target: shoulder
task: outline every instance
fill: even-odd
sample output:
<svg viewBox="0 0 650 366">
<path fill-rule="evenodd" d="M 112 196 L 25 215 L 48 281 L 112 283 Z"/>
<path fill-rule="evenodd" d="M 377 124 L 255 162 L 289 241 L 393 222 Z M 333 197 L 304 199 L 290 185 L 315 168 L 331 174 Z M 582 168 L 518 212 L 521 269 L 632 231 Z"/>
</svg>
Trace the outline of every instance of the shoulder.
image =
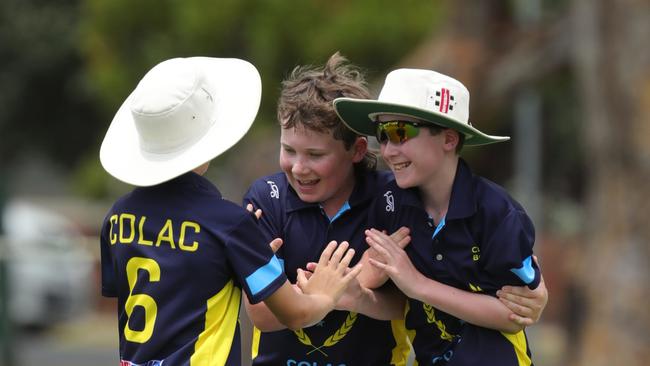
<svg viewBox="0 0 650 366">
<path fill-rule="evenodd" d="M 212 217 L 206 222 L 210 222 L 214 225 L 212 228 L 215 232 L 220 231 L 227 234 L 239 228 L 247 228 L 244 230 L 256 230 L 257 224 L 252 214 L 239 205 L 226 199 L 222 199 L 210 208 L 210 212 L 208 214 Z"/>
<path fill-rule="evenodd" d="M 377 191 L 373 201 L 372 214 L 377 215 L 372 219 L 384 218 L 382 219 L 396 220 L 404 214 L 405 210 L 412 206 L 419 207 L 419 197 L 416 189 L 403 189 L 399 187 L 392 173 L 388 171 L 388 174 L 382 174 L 378 180 Z"/>
<path fill-rule="evenodd" d="M 296 195 L 294 191 L 289 189 L 290 185 L 284 173 L 277 173 L 271 175 L 265 176 L 258 179 L 254 182 L 244 196 L 243 201 L 244 206 L 251 202 L 256 209 L 261 209 L 263 213 L 263 219 L 274 219 L 282 217 L 293 200 L 289 197 Z"/>
<path fill-rule="evenodd" d="M 104 219 L 104 223 L 112 216 L 126 211 L 130 211 L 133 207 L 133 205 L 137 205 L 132 197 L 134 194 L 135 190 L 134 190 L 116 199 L 108 211 Z"/>
<path fill-rule="evenodd" d="M 378 193 L 380 193 L 380 196 L 388 190 L 394 191 L 400 188 L 396 184 L 395 178 L 392 172 L 384 170 L 380 170 L 378 171 L 373 171 L 372 173 L 368 173 L 367 178 L 371 180 L 374 184 Z"/>
<path fill-rule="evenodd" d="M 389 172 L 381 177 L 379 186 L 378 184 L 379 192 L 377 198 L 381 201 L 391 200 L 400 205 L 405 204 L 416 204 L 419 200 L 418 190 L 415 188 L 404 189 L 399 187 L 392 172 Z"/>
<path fill-rule="evenodd" d="M 474 189 L 479 202 L 484 206 L 491 207 L 495 209 L 513 209 L 511 208 L 521 209 L 521 205 L 509 194 L 505 188 L 490 180 L 480 176 L 475 176 L 473 183 Z"/>
<path fill-rule="evenodd" d="M 387 170 L 376 170 L 378 171 L 373 171 L 368 173 L 367 175 L 368 179 L 370 179 L 378 186 L 384 186 L 390 183 L 396 181 L 392 172 Z"/>
<path fill-rule="evenodd" d="M 477 201 L 477 207 L 480 212 L 487 217 L 499 218 L 504 219 L 509 216 L 518 216 L 529 223 L 529 219 L 525 210 L 519 202 L 512 198 L 505 188 L 483 177 L 476 176 L 473 182 Z"/>
<path fill-rule="evenodd" d="M 258 198 L 265 197 L 277 199 L 280 199 L 281 193 L 285 193 L 289 184 L 285 174 L 281 172 L 262 177 L 254 181 L 251 185 L 246 195 Z"/>
</svg>

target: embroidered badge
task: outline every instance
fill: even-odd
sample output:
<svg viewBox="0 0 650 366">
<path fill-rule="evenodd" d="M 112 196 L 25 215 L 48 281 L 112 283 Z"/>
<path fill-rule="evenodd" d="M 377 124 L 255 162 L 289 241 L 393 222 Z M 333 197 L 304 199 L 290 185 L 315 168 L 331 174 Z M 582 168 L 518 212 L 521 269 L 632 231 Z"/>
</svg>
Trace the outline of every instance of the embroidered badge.
<svg viewBox="0 0 650 366">
<path fill-rule="evenodd" d="M 306 354 L 308 355 L 312 353 L 317 351 L 321 353 L 326 357 L 329 357 L 321 348 L 334 346 L 336 344 L 347 335 L 348 332 L 352 329 L 353 325 L 357 319 L 357 313 L 353 312 L 349 312 L 348 315 L 342 325 L 332 335 L 328 337 L 322 345 L 317 347 L 313 344 L 309 336 L 305 333 L 303 329 L 299 329 L 294 331 L 299 341 L 303 344 L 313 348 Z"/>
<path fill-rule="evenodd" d="M 431 324 L 432 323 L 436 325 L 440 332 L 440 338 L 444 340 L 451 341 L 456 336 L 446 331 L 446 326 L 441 320 L 437 320 L 435 316 L 435 310 L 431 305 L 423 303 L 423 308 L 427 317 L 427 322 Z"/>
<path fill-rule="evenodd" d="M 270 197 L 274 198 L 279 199 L 279 190 L 275 182 L 269 180 L 265 183 L 269 184 L 271 190 L 270 195 Z"/>
<path fill-rule="evenodd" d="M 394 202 L 394 198 L 392 194 L 392 191 L 387 191 L 384 195 L 387 204 L 385 208 L 387 212 L 394 212 L 395 208 Z"/>
<path fill-rule="evenodd" d="M 435 96 L 435 106 L 438 107 L 439 111 L 446 114 L 447 113 L 454 108 L 455 104 L 454 96 L 450 93 L 449 89 L 441 88 L 440 90 L 436 91 Z"/>
<path fill-rule="evenodd" d="M 474 261 L 478 261 L 480 258 L 480 249 L 478 246 L 474 246 L 471 248 L 472 256 L 472 260 Z"/>
</svg>

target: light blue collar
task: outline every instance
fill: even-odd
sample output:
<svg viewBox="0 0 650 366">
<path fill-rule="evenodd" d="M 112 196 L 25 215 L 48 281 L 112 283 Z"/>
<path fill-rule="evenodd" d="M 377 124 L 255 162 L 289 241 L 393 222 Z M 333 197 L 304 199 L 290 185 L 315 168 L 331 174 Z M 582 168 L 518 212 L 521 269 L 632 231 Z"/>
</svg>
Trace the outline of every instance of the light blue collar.
<svg viewBox="0 0 650 366">
<path fill-rule="evenodd" d="M 330 223 L 334 221 L 345 212 L 351 208 L 348 201 L 346 201 L 339 210 L 333 217 L 328 217 Z"/>
</svg>

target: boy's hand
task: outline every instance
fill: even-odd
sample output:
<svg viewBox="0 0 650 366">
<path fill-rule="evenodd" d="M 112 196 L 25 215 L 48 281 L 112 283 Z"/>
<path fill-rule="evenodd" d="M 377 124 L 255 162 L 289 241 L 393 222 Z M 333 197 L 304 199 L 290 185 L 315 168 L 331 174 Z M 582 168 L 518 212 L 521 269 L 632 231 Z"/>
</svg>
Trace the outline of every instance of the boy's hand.
<svg viewBox="0 0 650 366">
<path fill-rule="evenodd" d="M 410 243 L 411 239 L 409 235 L 410 231 L 408 227 L 401 227 L 389 236 L 392 242 L 396 244 L 400 248 L 404 248 Z M 371 247 L 367 249 L 368 255 L 368 259 L 373 259 L 377 261 L 383 262 L 382 257 L 377 253 L 376 249 Z M 387 232 L 381 231 L 385 234 Z"/>
<path fill-rule="evenodd" d="M 254 207 L 252 203 L 248 203 L 246 206 L 246 210 L 254 214 L 258 220 L 261 218 L 262 214 L 262 210 L 260 209 L 254 210 Z"/>
<path fill-rule="evenodd" d="M 335 310 L 352 311 L 356 311 L 356 307 L 359 300 L 366 293 L 371 291 L 361 285 L 358 280 L 358 276 L 356 278 L 352 280 L 345 290 L 343 294 L 339 299 L 335 306 Z M 306 266 L 306 270 L 302 271 L 306 279 L 308 279 L 313 275 L 313 271 L 317 268 L 317 263 L 313 262 L 309 262 Z"/>
<path fill-rule="evenodd" d="M 415 293 L 414 287 L 423 276 L 413 265 L 403 248 L 388 235 L 375 229 L 366 230 L 366 240 L 371 247 L 379 254 L 381 260 L 369 259 L 370 264 L 384 271 L 393 281 L 398 288 L 406 295 L 410 297 Z"/>
<path fill-rule="evenodd" d="M 326 248 L 322 253 L 318 263 L 315 268 L 313 274 L 309 275 L 304 271 L 298 268 L 297 285 L 305 294 L 321 294 L 327 296 L 332 302 L 332 308 L 341 297 L 352 280 L 354 280 L 361 270 L 360 264 L 350 269 L 349 265 L 354 255 L 354 249 L 348 249 L 349 244 L 345 241 L 338 245 L 334 240 L 328 244 Z"/>
<path fill-rule="evenodd" d="M 510 319 L 520 325 L 529 326 L 538 322 L 545 307 L 548 301 L 548 291 L 545 285 L 543 276 L 541 276 L 540 283 L 534 291 L 525 286 L 504 286 L 501 290 L 497 291 L 497 295 L 500 301 L 510 309 L 514 313 L 510 315 Z M 536 256 L 532 257 L 538 265 Z"/>
<path fill-rule="evenodd" d="M 366 265 L 363 269 L 358 278 L 359 281 L 362 287 L 373 288 L 378 288 L 386 281 L 388 277 L 386 273 L 378 267 L 371 265 L 370 266 Z M 405 248 L 410 243 L 411 237 L 409 236 L 410 230 L 406 227 L 401 227 L 392 234 L 390 235 L 390 239 L 401 248 Z M 371 246 L 364 253 L 361 260 L 361 263 L 369 263 L 370 259 L 384 263 L 382 256 L 378 254 L 376 249 Z"/>
<path fill-rule="evenodd" d="M 274 254 L 275 253 L 276 253 L 282 245 L 283 244 L 283 240 L 280 238 L 275 238 L 269 244 Z"/>
</svg>

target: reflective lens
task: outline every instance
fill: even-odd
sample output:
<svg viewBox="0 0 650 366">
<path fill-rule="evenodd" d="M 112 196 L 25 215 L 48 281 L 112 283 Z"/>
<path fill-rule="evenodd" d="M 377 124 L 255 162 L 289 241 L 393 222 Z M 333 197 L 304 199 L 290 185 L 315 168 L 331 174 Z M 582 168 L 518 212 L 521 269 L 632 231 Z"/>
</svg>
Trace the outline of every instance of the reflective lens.
<svg viewBox="0 0 650 366">
<path fill-rule="evenodd" d="M 383 144 L 389 141 L 395 144 L 401 144 L 412 138 L 417 136 L 419 132 L 419 128 L 420 124 L 418 123 L 407 121 L 389 121 L 385 122 L 379 122 L 376 132 L 376 137 L 379 143 Z"/>
</svg>

